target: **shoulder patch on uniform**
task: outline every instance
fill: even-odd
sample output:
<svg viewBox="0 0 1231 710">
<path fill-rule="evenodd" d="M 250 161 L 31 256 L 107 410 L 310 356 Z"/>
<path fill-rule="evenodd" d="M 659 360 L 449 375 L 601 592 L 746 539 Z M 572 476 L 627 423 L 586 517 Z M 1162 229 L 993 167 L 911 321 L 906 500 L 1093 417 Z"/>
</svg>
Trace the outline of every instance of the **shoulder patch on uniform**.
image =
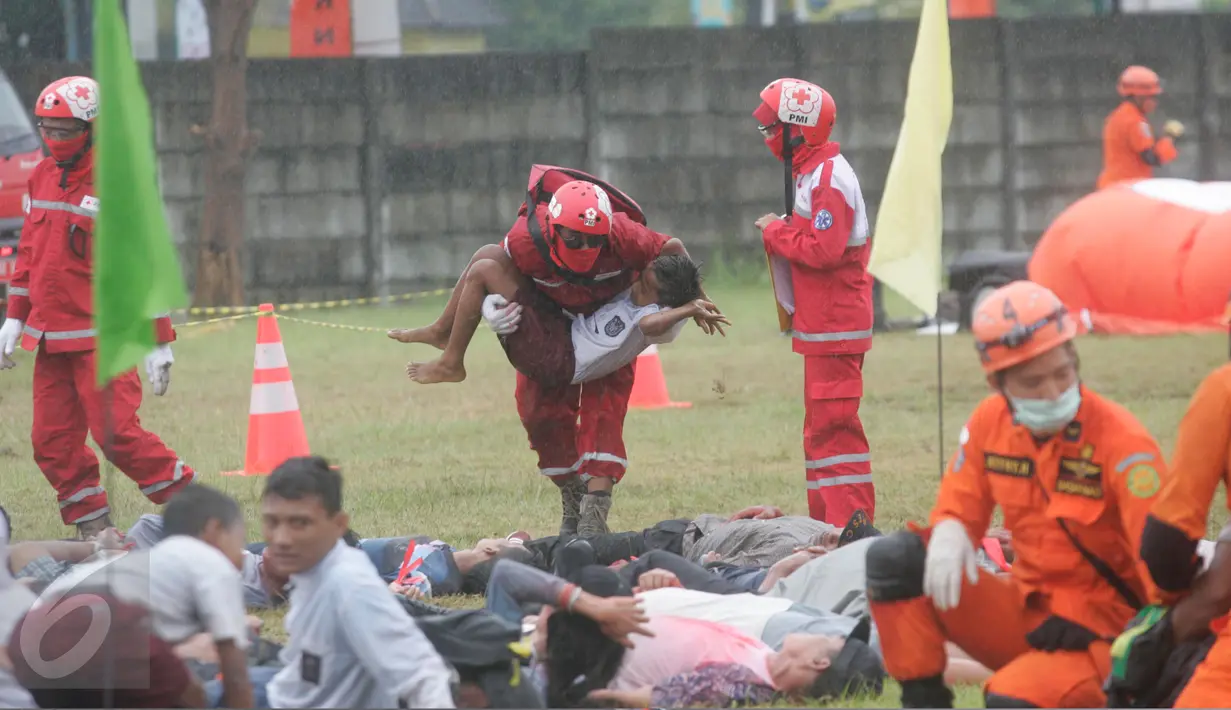
<svg viewBox="0 0 1231 710">
<path fill-rule="evenodd" d="M 1155 457 L 1153 453 L 1145 452 L 1139 452 L 1127 456 L 1116 464 L 1115 469 L 1117 473 L 1122 473 L 1135 464 L 1152 461 Z"/>
<path fill-rule="evenodd" d="M 984 453 L 984 468 L 986 472 L 1022 478 L 1028 478 L 1034 475 L 1035 464 L 1032 458 L 1024 457 L 1015 457 L 992 453 Z"/>
<path fill-rule="evenodd" d="M 813 222 L 814 229 L 821 231 L 827 230 L 833 226 L 834 219 L 831 213 L 826 209 L 821 209 L 816 215 Z"/>
<path fill-rule="evenodd" d="M 1135 466 L 1127 473 L 1125 481 L 1126 487 L 1130 494 L 1139 498 L 1150 498 L 1161 488 L 1161 478 L 1157 470 L 1151 465 L 1142 463 Z"/>
<path fill-rule="evenodd" d="M 613 317 L 604 325 L 604 333 L 609 337 L 616 337 L 625 330 L 626 325 L 622 319 L 618 315 Z"/>
</svg>

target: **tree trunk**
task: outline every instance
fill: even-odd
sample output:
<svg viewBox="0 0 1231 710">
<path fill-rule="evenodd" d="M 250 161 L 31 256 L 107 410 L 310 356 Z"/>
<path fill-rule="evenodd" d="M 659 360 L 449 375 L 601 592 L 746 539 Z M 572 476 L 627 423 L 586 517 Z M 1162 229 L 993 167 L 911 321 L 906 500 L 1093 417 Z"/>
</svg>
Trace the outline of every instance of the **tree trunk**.
<svg viewBox="0 0 1231 710">
<path fill-rule="evenodd" d="M 199 306 L 243 305 L 243 275 L 239 255 L 244 240 L 246 163 L 260 136 L 248 130 L 246 111 L 246 92 L 247 46 L 256 0 L 205 0 L 210 32 L 213 96 L 211 121 L 207 127 L 194 126 L 193 131 L 205 139 L 205 169 L 204 194 L 193 304 Z"/>
</svg>

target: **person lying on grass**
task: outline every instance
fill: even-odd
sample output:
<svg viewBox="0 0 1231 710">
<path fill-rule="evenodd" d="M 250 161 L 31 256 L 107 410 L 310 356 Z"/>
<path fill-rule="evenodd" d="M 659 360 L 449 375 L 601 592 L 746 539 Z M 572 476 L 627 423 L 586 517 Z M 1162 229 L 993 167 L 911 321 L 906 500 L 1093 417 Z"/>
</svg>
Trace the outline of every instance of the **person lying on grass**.
<svg viewBox="0 0 1231 710">
<path fill-rule="evenodd" d="M 613 569 L 592 565 L 574 571 L 567 580 L 509 560 L 500 560 L 493 575 L 493 596 L 508 597 L 517 604 L 542 604 L 534 642 L 536 675 L 543 682 L 548 707 L 581 707 L 608 700 L 624 703 L 620 707 L 724 707 L 741 703 L 764 704 L 782 696 L 795 699 L 836 696 L 834 689 L 875 682 L 885 674 L 877 663 L 868 675 L 855 657 L 865 658 L 863 642 L 839 636 L 786 633 L 777 649 L 730 626 L 701 619 L 647 613 L 649 637 L 636 636 L 629 645 L 612 639 L 591 619 L 577 612 L 569 600 L 583 592 L 606 598 L 633 597 L 632 591 Z M 501 611 L 506 620 L 517 621 L 507 615 L 517 613 L 515 604 Z"/>
<path fill-rule="evenodd" d="M 422 384 L 465 380 L 464 356 L 484 311 L 517 303 L 522 307 L 508 316 L 519 318 L 516 331 L 499 337 L 510 363 L 525 376 L 545 386 L 569 385 L 603 377 L 632 362 L 649 345 L 670 342 L 678 336 L 685 320 L 695 317 L 710 334 L 731 323 L 710 302 L 702 299 L 700 269 L 688 256 L 675 254 L 657 257 L 628 289 L 589 315 L 571 317 L 544 297 L 515 268 L 507 255 L 474 261 L 465 272 L 465 283 L 448 339 L 438 360 L 408 363 L 407 376 Z M 390 331 L 389 337 L 404 343 L 420 342 L 439 345 L 436 332 L 428 327 Z"/>
</svg>

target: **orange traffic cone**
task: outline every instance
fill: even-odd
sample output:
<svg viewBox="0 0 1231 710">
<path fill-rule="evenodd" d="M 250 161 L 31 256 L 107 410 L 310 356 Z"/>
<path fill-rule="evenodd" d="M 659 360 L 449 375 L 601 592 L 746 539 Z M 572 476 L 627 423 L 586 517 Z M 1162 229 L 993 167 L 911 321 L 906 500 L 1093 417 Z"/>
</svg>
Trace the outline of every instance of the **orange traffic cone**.
<svg viewBox="0 0 1231 710">
<path fill-rule="evenodd" d="M 670 400 L 664 374 L 656 345 L 651 345 L 638 356 L 635 366 L 635 378 L 628 406 L 635 409 L 688 408 L 693 404 L 686 402 L 674 402 Z"/>
<path fill-rule="evenodd" d="M 267 475 L 288 458 L 309 455 L 309 449 L 298 403 L 291 378 L 288 362 L 272 304 L 261 304 L 259 310 L 253 381 L 250 400 L 250 413 L 245 462 L 243 471 L 226 472 L 222 475 L 259 476 Z"/>
</svg>

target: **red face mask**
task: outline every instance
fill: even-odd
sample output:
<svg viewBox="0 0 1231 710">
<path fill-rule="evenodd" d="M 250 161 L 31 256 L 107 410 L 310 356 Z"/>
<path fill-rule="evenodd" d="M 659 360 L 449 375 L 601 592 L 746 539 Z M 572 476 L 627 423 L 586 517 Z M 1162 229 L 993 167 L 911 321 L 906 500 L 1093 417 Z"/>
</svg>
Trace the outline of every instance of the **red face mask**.
<svg viewBox="0 0 1231 710">
<path fill-rule="evenodd" d="M 780 161 L 784 160 L 782 141 L 782 134 L 783 126 L 776 113 L 769 105 L 762 103 L 753 113 L 753 117 L 757 120 L 765 143 L 773 155 Z"/>
<path fill-rule="evenodd" d="M 89 132 L 83 132 L 80 136 L 67 140 L 53 140 L 44 138 L 44 141 L 54 159 L 58 162 L 65 162 L 70 160 L 84 149 L 89 138 Z"/>
</svg>

